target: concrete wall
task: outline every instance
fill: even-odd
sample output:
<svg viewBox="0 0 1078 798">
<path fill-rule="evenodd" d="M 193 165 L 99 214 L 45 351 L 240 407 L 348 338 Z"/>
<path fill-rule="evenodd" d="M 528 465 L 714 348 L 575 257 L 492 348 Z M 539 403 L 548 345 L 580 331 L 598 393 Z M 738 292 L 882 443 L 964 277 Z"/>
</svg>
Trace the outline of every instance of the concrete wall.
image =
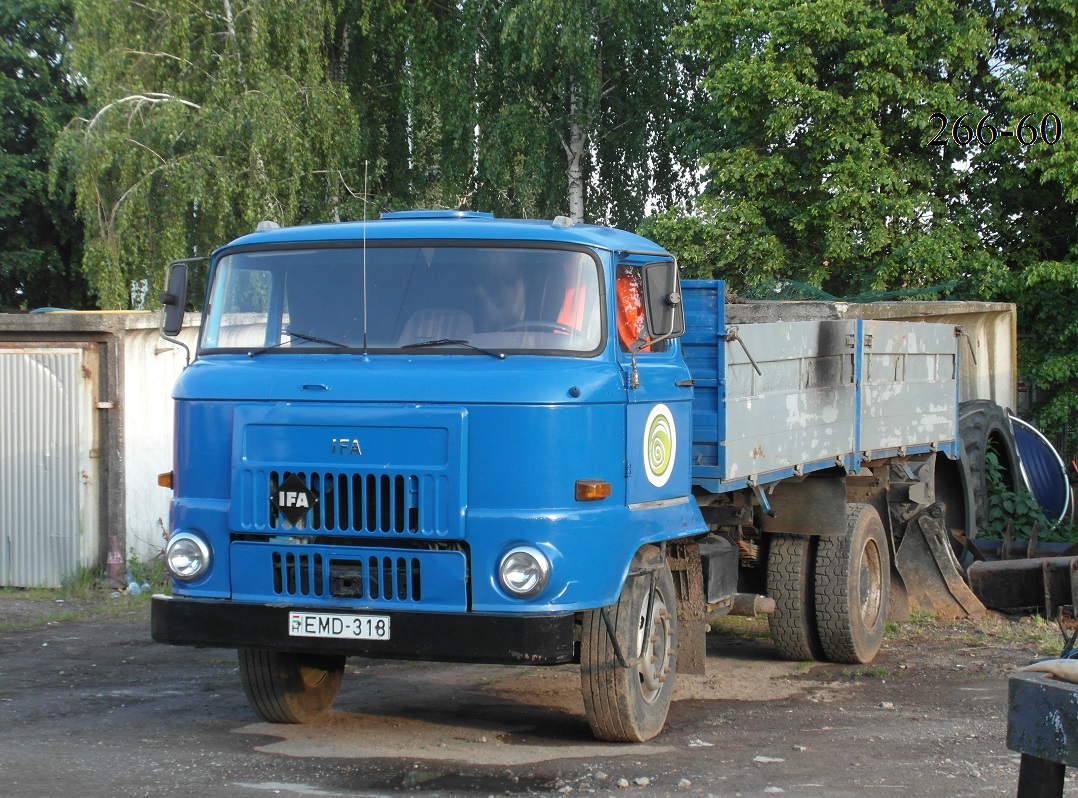
<svg viewBox="0 0 1078 798">
<path fill-rule="evenodd" d="M 110 553 L 126 560 L 130 554 L 144 560 L 162 549 L 171 492 L 157 485 L 157 474 L 171 470 L 173 430 L 172 385 L 186 363 L 183 349 L 158 337 L 159 312 L 58 312 L 43 314 L 0 314 L 0 345 L 6 353 L 32 353 L 68 348 L 85 352 L 82 373 L 90 387 L 72 394 L 81 406 L 74 410 L 80 421 L 78 490 L 80 509 L 74 522 L 79 543 L 76 567 L 107 567 Z M 29 504 L 9 509 L 0 538 L 36 525 L 42 528 L 32 534 L 51 535 L 39 512 Z M 73 564 L 65 561 L 43 576 L 27 568 L 11 572 L 33 573 L 21 587 L 57 585 Z M 8 412 L 27 416 L 14 420 L 29 427 L 41 427 L 43 408 L 24 403 L 15 411 L 9 402 Z M 32 445 L 39 450 L 19 453 L 29 463 L 48 462 L 56 442 L 41 437 Z M 191 314 L 181 339 L 193 348 L 197 335 L 198 315 Z M 19 496 L 18 474 L 0 472 L 0 488 L 13 487 L 7 495 Z"/>
<path fill-rule="evenodd" d="M 182 348 L 161 338 L 156 329 L 150 330 L 131 330 L 125 336 L 123 348 L 125 365 L 122 396 L 123 402 L 125 469 L 126 540 L 128 553 L 144 561 L 164 547 L 171 491 L 158 485 L 157 475 L 172 470 L 174 416 L 171 392 L 176 378 L 185 366 L 185 354 Z M 188 328 L 180 338 L 193 349 L 197 335 L 197 328 Z"/>
</svg>

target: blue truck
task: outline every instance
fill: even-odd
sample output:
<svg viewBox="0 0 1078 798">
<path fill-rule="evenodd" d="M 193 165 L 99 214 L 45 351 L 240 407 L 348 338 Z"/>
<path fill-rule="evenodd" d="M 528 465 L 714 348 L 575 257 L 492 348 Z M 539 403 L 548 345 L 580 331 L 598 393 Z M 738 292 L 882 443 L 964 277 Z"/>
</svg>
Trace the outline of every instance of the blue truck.
<svg viewBox="0 0 1078 798">
<path fill-rule="evenodd" d="M 776 648 L 786 658 L 868 663 L 880 646 L 889 609 L 927 595 L 977 611 L 961 583 L 957 540 L 974 533 L 987 442 L 1006 433 L 999 406 L 985 399 L 961 402 L 963 336 L 955 324 L 842 316 L 809 309 L 729 304 L 721 281 L 681 281 L 673 254 L 634 233 L 568 221 L 501 220 L 475 211 L 388 212 L 375 221 L 279 228 L 270 222 L 212 253 L 195 357 L 175 384 L 175 468 L 162 481 L 173 490 L 166 560 L 173 591 L 152 598 L 152 637 L 162 643 L 237 648 L 242 684 L 253 711 L 270 722 L 305 722 L 331 708 L 349 656 L 522 664 L 579 664 L 586 719 L 599 739 L 642 742 L 662 731 L 677 672 L 702 673 L 708 622 L 722 613 L 767 614 Z M 168 272 L 162 333 L 173 340 L 181 328 L 193 266 L 175 261 Z"/>
</svg>

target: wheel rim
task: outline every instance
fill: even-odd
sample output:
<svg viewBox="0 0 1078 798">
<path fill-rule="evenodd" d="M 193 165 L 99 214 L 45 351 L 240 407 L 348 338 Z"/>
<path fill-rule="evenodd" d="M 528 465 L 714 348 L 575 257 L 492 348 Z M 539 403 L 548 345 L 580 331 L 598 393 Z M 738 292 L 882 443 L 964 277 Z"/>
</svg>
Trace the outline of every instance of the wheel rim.
<svg viewBox="0 0 1078 798">
<path fill-rule="evenodd" d="M 300 678 L 304 686 L 309 689 L 316 688 L 320 685 L 327 679 L 328 675 L 327 670 L 305 665 L 301 665 L 298 669 Z"/>
<path fill-rule="evenodd" d="M 866 543 L 861 555 L 859 586 L 860 614 L 862 622 L 866 628 L 874 627 L 882 609 L 882 582 L 883 578 L 880 553 L 875 541 L 870 539 Z"/>
<path fill-rule="evenodd" d="M 645 703 L 654 703 L 660 695 L 670 672 L 673 653 L 672 639 L 674 632 L 670 616 L 662 593 L 656 589 L 653 595 L 651 618 L 647 617 L 648 608 L 646 599 L 641 607 L 638 622 L 638 643 L 636 650 L 641 652 L 642 660 L 637 669 L 639 677 L 641 695 Z"/>
</svg>

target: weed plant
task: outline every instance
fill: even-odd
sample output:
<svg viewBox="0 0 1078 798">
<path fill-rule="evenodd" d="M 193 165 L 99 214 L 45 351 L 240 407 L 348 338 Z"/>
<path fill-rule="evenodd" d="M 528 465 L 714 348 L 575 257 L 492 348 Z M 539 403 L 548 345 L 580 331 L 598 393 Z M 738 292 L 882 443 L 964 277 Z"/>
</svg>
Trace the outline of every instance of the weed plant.
<svg viewBox="0 0 1078 798">
<path fill-rule="evenodd" d="M 1036 527 L 1039 541 L 1072 542 L 1078 540 L 1078 535 L 1073 524 L 1065 522 L 1055 522 L 1048 519 L 1032 494 L 1022 485 L 1011 487 L 1006 483 L 998 455 L 990 446 L 985 455 L 985 471 L 988 505 L 988 522 L 979 532 L 983 537 L 1003 538 L 1009 522 L 1013 538 L 1017 540 L 1030 540 Z"/>
</svg>

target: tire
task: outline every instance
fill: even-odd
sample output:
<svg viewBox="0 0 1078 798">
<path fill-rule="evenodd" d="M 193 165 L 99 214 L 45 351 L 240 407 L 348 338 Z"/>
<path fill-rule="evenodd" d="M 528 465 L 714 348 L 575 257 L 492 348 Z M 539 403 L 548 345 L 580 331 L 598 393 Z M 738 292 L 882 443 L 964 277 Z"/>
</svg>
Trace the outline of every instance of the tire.
<svg viewBox="0 0 1078 798">
<path fill-rule="evenodd" d="M 303 654 L 260 650 L 240 649 L 238 655 L 241 679 L 249 705 L 264 720 L 274 723 L 308 723 L 328 712 L 338 692 L 345 664 L 345 656 Z"/>
<path fill-rule="evenodd" d="M 767 563 L 767 593 L 776 603 L 775 611 L 769 615 L 769 626 L 772 639 L 783 658 L 794 661 L 823 660 L 824 653 L 820 643 L 814 606 L 814 585 L 815 555 L 818 539 L 804 536 L 773 534 L 770 538 L 770 544 Z"/>
<path fill-rule="evenodd" d="M 817 550 L 815 577 L 815 602 L 817 626 L 823 651 L 828 661 L 844 663 L 869 663 L 879 650 L 884 635 L 889 597 L 890 567 L 889 552 L 883 524 L 875 508 L 866 504 L 849 504 L 847 510 L 846 534 L 841 537 L 821 538 Z"/>
<path fill-rule="evenodd" d="M 629 666 L 620 665 L 600 609 L 584 613 L 581 643 L 581 682 L 584 707 L 593 733 L 599 739 L 618 742 L 643 742 L 657 735 L 663 728 L 672 698 L 676 670 L 677 630 L 676 600 L 673 580 L 669 567 L 656 547 L 646 545 L 634 556 L 629 572 L 649 571 L 627 579 L 617 603 L 607 609 L 616 640 Z M 649 594 L 652 598 L 649 616 Z M 631 662 L 643 658 L 636 665 Z"/>
<path fill-rule="evenodd" d="M 966 465 L 962 475 L 967 479 L 974 512 L 974 533 L 988 523 L 988 490 L 986 479 L 985 457 L 991 447 L 999 458 L 1005 484 L 1013 490 L 1020 484 L 1020 465 L 1012 427 L 1005 410 L 991 400 L 974 400 L 961 403 L 959 410 L 959 435 L 962 460 Z"/>
</svg>

